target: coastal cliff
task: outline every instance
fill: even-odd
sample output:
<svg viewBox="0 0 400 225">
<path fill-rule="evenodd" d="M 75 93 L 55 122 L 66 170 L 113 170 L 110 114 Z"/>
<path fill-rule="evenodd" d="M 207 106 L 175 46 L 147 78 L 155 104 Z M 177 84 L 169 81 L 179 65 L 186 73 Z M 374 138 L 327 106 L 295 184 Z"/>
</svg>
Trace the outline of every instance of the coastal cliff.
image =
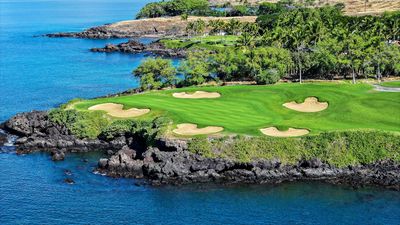
<svg viewBox="0 0 400 225">
<path fill-rule="evenodd" d="M 348 184 L 353 186 L 372 185 L 382 186 L 396 190 L 400 190 L 400 163 L 390 160 L 382 160 L 369 164 L 339 168 L 317 159 L 301 160 L 293 164 L 285 164 L 278 159 L 267 160 L 261 159 L 248 162 L 241 162 L 223 158 L 208 158 L 192 152 L 188 150 L 188 139 L 162 138 L 157 138 L 152 146 L 145 145 L 141 137 L 130 133 L 122 133 L 110 139 L 100 136 L 96 139 L 80 139 L 71 134 L 67 128 L 54 123 L 50 120 L 47 112 L 39 111 L 18 114 L 2 124 L 1 128 L 12 134 L 20 136 L 16 141 L 17 153 L 21 154 L 30 153 L 34 151 L 42 151 L 51 152 L 53 160 L 61 160 L 69 152 L 102 151 L 110 157 L 100 159 L 96 172 L 115 177 L 142 178 L 154 185 L 200 183 L 208 182 L 223 183 L 278 183 L 286 181 L 307 180 L 320 180 L 340 184 Z M 229 137 L 226 141 L 230 141 Z"/>
<path fill-rule="evenodd" d="M 65 32 L 49 34 L 45 35 L 48 37 L 66 37 L 79 38 L 98 39 L 121 38 L 150 37 L 179 37 L 187 35 L 186 28 L 188 23 L 201 19 L 206 22 L 214 20 L 228 21 L 234 19 L 243 22 L 256 22 L 256 16 L 232 17 L 197 17 L 191 16 L 186 20 L 182 20 L 180 16 L 176 16 L 174 17 L 141 19 L 139 20 L 131 20 L 118 22 L 90 28 L 81 32 Z M 208 33 L 208 30 L 203 31 Z"/>
</svg>

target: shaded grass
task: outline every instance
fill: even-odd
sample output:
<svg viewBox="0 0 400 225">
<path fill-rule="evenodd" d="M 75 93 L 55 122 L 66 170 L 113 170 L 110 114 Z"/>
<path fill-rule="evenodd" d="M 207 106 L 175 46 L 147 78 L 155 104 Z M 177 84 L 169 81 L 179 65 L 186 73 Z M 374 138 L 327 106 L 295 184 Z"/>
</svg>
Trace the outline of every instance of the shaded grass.
<svg viewBox="0 0 400 225">
<path fill-rule="evenodd" d="M 388 87 L 400 87 L 400 81 L 392 81 L 390 82 L 384 82 L 380 84 L 381 86 Z"/>
<path fill-rule="evenodd" d="M 281 129 L 285 129 L 289 127 L 310 129 L 312 135 L 327 131 L 336 131 L 358 129 L 370 129 L 400 132 L 400 93 L 377 92 L 372 90 L 371 86 L 367 84 L 357 84 L 314 83 L 310 84 L 279 84 L 267 86 L 235 86 L 213 87 L 194 87 L 161 91 L 153 91 L 135 95 L 87 100 L 76 104 L 75 109 L 86 110 L 91 106 L 103 103 L 116 103 L 123 104 L 125 109 L 134 107 L 139 108 L 150 108 L 152 112 L 139 119 L 149 119 L 159 115 L 171 118 L 175 124 L 184 123 L 196 123 L 199 127 L 210 126 L 223 126 L 225 133 L 230 133 L 252 135 L 262 135 L 259 129 L 272 126 L 276 126 Z M 329 108 L 321 112 L 313 113 L 303 113 L 284 108 L 282 104 L 291 101 L 303 102 L 306 97 L 315 96 L 321 101 L 329 102 Z M 215 99 L 179 99 L 172 96 L 173 92 L 193 92 L 198 90 L 222 93 L 222 97 Z"/>
</svg>

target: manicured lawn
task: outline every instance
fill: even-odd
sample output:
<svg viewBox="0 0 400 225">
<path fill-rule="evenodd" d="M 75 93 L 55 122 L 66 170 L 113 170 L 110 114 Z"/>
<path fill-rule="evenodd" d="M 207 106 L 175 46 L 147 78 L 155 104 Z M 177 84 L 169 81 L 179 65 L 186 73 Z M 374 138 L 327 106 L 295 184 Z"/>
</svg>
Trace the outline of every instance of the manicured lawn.
<svg viewBox="0 0 400 225">
<path fill-rule="evenodd" d="M 228 35 L 224 36 L 213 36 L 199 37 L 195 37 L 188 39 L 165 39 L 160 41 L 166 45 L 166 47 L 175 49 L 178 48 L 191 49 L 198 48 L 214 50 L 221 50 L 227 47 L 231 47 L 235 45 L 238 38 L 238 36 Z"/>
<path fill-rule="evenodd" d="M 388 87 L 400 87 L 400 81 L 391 81 L 389 82 L 384 82 L 380 84 L 381 86 Z"/>
<path fill-rule="evenodd" d="M 177 89 L 162 91 L 154 91 L 135 95 L 89 100 L 78 103 L 74 106 L 80 110 L 85 110 L 91 106 L 102 103 L 119 103 L 124 105 L 125 109 L 133 107 L 140 108 L 150 108 L 152 113 L 138 118 L 146 119 L 161 115 L 169 116 L 175 124 L 184 123 L 194 123 L 200 126 L 223 126 L 225 133 L 230 133 L 254 135 L 262 135 L 258 129 L 273 126 L 283 129 L 290 127 L 310 129 L 312 135 L 324 131 L 362 129 L 373 129 L 400 132 L 400 93 L 376 92 L 369 84 L 356 84 L 309 83 L 311 84 L 281 84 L 266 86 L 236 86 L 214 87 L 197 87 Z M 291 101 L 301 101 L 310 96 L 316 96 L 321 101 L 328 101 L 329 107 L 324 111 L 313 113 L 304 113 L 293 111 L 282 106 L 283 103 Z M 180 99 L 172 97 L 173 93 L 186 91 L 193 92 L 198 90 L 222 93 L 222 97 L 215 99 Z"/>
</svg>

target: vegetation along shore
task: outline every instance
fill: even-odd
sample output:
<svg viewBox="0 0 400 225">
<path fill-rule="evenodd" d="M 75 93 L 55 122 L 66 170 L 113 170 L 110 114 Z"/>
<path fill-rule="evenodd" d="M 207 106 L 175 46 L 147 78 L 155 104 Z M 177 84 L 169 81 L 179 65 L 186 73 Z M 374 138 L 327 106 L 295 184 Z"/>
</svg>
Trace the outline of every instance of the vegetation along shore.
<svg viewBox="0 0 400 225">
<path fill-rule="evenodd" d="M 250 1 L 246 3 L 221 1 L 172 0 L 147 4 L 139 13 L 136 20 L 119 22 L 89 29 L 83 32 L 48 34 L 49 37 L 104 38 L 132 38 L 153 36 L 159 38 L 146 45 L 135 39 L 90 50 L 96 52 L 147 53 L 157 57 L 149 57 L 131 73 L 141 83 L 139 88 L 123 93 L 91 99 L 76 99 L 47 112 L 35 111 L 16 115 L 1 125 L 2 129 L 19 137 L 16 141 L 17 152 L 22 154 L 37 151 L 51 152 L 53 160 L 62 160 L 67 152 L 104 151 L 105 158 L 100 159 L 95 172 L 115 177 L 144 178 L 152 184 L 179 184 L 203 182 L 234 183 L 274 183 L 297 180 L 317 180 L 354 185 L 376 185 L 400 190 L 400 89 L 399 85 L 400 67 L 400 12 L 396 1 L 383 3 L 371 1 L 356 9 L 345 1 L 295 1 L 266 2 Z M 180 57 L 182 61 L 176 67 L 171 58 Z"/>
</svg>

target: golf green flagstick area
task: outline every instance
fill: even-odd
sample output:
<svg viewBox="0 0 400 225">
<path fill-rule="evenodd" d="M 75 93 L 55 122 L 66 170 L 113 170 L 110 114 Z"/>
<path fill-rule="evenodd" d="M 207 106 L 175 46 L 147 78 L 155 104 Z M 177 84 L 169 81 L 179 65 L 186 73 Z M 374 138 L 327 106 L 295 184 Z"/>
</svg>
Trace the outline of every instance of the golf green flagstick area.
<svg viewBox="0 0 400 225">
<path fill-rule="evenodd" d="M 148 120 L 160 116 L 169 117 L 173 122 L 173 129 L 178 124 L 188 123 L 195 124 L 200 128 L 211 126 L 223 127 L 222 134 L 237 134 L 257 136 L 263 135 L 259 129 L 271 127 L 277 127 L 281 132 L 291 128 L 308 129 L 311 135 L 326 131 L 337 131 L 361 129 L 367 129 L 400 132 L 400 93 L 376 92 L 370 84 L 343 84 L 323 82 L 317 83 L 296 84 L 286 83 L 264 86 L 229 86 L 195 87 L 156 91 L 151 91 L 139 94 L 115 97 L 92 99 L 74 103 L 74 107 L 78 110 L 85 110 L 97 104 L 110 103 L 122 104 L 124 109 L 135 108 L 142 108 L 152 110 L 147 114 L 134 119 L 139 120 Z M 330 106 L 323 111 L 310 113 L 296 111 L 283 107 L 284 103 L 295 101 L 301 104 L 307 97 L 316 97 L 321 102 L 327 102 Z M 182 99 L 173 97 L 174 93 L 181 92 L 194 93 L 195 91 L 218 92 L 222 97 L 211 99 Z"/>
</svg>

